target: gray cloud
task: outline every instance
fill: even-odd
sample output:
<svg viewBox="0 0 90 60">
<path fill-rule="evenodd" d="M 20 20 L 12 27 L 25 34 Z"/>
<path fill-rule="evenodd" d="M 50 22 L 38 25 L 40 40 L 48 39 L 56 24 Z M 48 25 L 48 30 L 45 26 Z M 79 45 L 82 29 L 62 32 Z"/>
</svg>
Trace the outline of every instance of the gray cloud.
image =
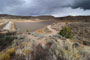
<svg viewBox="0 0 90 60">
<path fill-rule="evenodd" d="M 73 6 L 72 4 L 72 8 L 79 8 L 77 7 L 87 10 L 85 9 L 90 9 L 90 0 L 75 0 Z"/>
<path fill-rule="evenodd" d="M 84 15 L 88 14 L 86 15 L 90 14 L 90 11 L 88 11 L 90 9 L 89 5 L 90 6 L 89 4 L 90 2 L 89 0 L 0 0 L 0 13 L 3 14 L 1 13 L 8 14 L 23 15 L 49 15 L 60 16 L 71 15 L 69 14 L 73 15 L 77 15 L 81 14 L 82 15 L 83 14 Z M 88 10 L 84 10 L 84 9 L 88 9 Z M 81 12 L 80 12 L 78 11 L 83 11 Z M 81 13 L 83 12 L 84 12 L 85 13 Z M 77 12 L 79 13 L 76 13 Z"/>
<path fill-rule="evenodd" d="M 13 8 L 15 6 L 21 5 L 22 3 L 22 1 L 18 0 L 11 0 L 13 1 L 9 0 L 0 0 L 0 11 L 4 11 L 7 7 L 12 7 Z M 7 11 L 7 10 L 6 9 L 6 11 Z"/>
</svg>

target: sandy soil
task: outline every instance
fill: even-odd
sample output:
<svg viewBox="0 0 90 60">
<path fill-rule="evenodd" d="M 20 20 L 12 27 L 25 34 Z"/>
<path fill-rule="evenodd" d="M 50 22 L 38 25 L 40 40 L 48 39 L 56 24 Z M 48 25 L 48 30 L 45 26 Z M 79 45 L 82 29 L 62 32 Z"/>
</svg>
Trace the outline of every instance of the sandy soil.
<svg viewBox="0 0 90 60">
<path fill-rule="evenodd" d="M 17 19 L 19 20 L 12 20 L 10 21 L 17 22 L 47 22 L 49 20 L 21 20 Z"/>
</svg>

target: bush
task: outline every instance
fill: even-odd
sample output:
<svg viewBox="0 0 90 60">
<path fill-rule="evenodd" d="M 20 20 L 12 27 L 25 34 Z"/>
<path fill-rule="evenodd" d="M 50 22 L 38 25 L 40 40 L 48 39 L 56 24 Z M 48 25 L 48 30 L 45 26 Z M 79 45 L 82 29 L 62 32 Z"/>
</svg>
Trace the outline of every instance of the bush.
<svg viewBox="0 0 90 60">
<path fill-rule="evenodd" d="M 59 34 L 63 37 L 68 38 L 73 38 L 73 35 L 71 29 L 68 27 L 64 27 L 60 32 Z"/>
<path fill-rule="evenodd" d="M 28 28 L 26 31 L 27 32 L 29 32 Z"/>
<path fill-rule="evenodd" d="M 15 52 L 15 48 L 11 48 L 7 50 L 7 53 L 11 55 L 13 55 Z"/>
<path fill-rule="evenodd" d="M 0 60 L 10 60 L 11 56 L 15 53 L 15 48 L 11 48 L 9 49 L 5 52 L 0 52 Z"/>
<path fill-rule="evenodd" d="M 1 52 L 0 55 L 0 60 L 10 60 L 10 55 L 7 53 L 5 53 Z"/>
</svg>

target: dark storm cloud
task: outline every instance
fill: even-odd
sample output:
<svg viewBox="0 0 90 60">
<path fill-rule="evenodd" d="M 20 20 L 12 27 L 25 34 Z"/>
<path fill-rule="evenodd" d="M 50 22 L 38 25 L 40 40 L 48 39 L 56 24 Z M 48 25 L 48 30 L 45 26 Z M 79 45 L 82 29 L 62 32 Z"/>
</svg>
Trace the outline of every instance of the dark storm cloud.
<svg viewBox="0 0 90 60">
<path fill-rule="evenodd" d="M 85 9 L 90 9 L 90 0 L 75 0 L 73 6 L 72 4 L 72 8 L 79 8 L 77 7 L 87 10 Z"/>
<path fill-rule="evenodd" d="M 85 14 L 83 15 L 87 14 L 87 16 L 90 12 L 89 9 L 90 9 L 89 5 L 90 6 L 89 2 L 90 4 L 90 0 L 0 0 L 0 13 L 2 13 L 6 14 L 4 13 L 8 14 L 23 15 L 53 15 L 56 16 L 54 15 L 59 16 L 63 15 L 61 16 L 67 15 L 71 15 L 69 14 L 74 15 L 78 15 L 82 13 L 80 12 L 79 14 L 79 11 L 86 12 L 81 14 Z M 88 9 L 89 10 L 84 10 L 84 9 Z"/>
<path fill-rule="evenodd" d="M 61 8 L 61 10 L 64 6 L 71 5 L 72 1 L 72 0 L 67 1 L 69 0 L 25 0 L 27 1 L 23 4 L 26 6 L 20 6 L 20 9 L 19 7 L 17 11 L 16 9 L 17 12 L 16 11 L 17 14 L 28 15 L 43 15 L 52 13 L 55 9 L 57 9 Z M 15 9 L 13 10 L 14 11 L 15 11 Z M 27 12 L 29 13 L 26 13 Z"/>
</svg>

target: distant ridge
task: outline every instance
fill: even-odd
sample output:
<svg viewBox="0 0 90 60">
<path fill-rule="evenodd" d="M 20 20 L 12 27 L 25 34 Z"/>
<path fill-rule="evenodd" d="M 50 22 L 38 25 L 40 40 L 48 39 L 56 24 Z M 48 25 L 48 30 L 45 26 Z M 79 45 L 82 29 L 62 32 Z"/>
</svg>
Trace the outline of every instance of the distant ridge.
<svg viewBox="0 0 90 60">
<path fill-rule="evenodd" d="M 4 18 L 13 19 L 36 19 L 34 18 L 43 19 L 54 19 L 56 17 L 48 15 L 38 16 L 19 16 L 6 14 L 0 14 L 0 18 Z"/>
<path fill-rule="evenodd" d="M 67 16 L 65 17 L 57 17 L 56 20 L 63 20 L 76 21 L 86 21 L 84 22 L 90 21 L 90 16 Z"/>
<path fill-rule="evenodd" d="M 19 16 L 6 14 L 0 14 L 0 19 L 31 19 L 35 20 L 33 19 L 46 20 L 63 20 L 76 21 L 90 21 L 90 16 L 70 16 L 60 17 L 56 17 L 48 15 L 38 16 Z"/>
</svg>

